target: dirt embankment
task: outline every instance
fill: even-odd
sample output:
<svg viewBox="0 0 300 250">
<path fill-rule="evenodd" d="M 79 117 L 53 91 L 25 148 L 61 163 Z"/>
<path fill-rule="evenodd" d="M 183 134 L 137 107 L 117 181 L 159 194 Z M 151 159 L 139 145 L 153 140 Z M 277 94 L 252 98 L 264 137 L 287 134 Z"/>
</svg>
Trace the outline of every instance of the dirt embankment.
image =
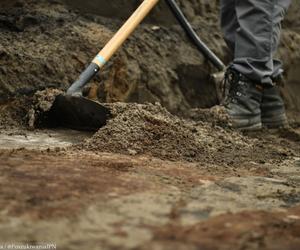
<svg viewBox="0 0 300 250">
<path fill-rule="evenodd" d="M 19 1 L 16 6 L 4 8 L 1 12 L 1 58 L 0 62 L 2 73 L 0 80 L 0 101 L 4 102 L 17 94 L 21 95 L 30 94 L 39 89 L 52 86 L 64 89 L 74 80 L 113 33 L 122 23 L 112 19 L 89 15 L 83 17 L 55 2 L 39 1 Z M 100 77 L 95 80 L 97 84 L 101 81 L 103 85 L 99 94 L 99 98 L 108 102 L 117 101 L 160 102 L 169 109 L 173 111 L 185 110 L 191 106 L 210 106 L 216 103 L 216 97 L 213 86 L 209 84 L 208 79 L 211 67 L 183 36 L 179 27 L 154 26 L 150 23 L 141 26 L 129 40 L 108 66 L 101 72 Z M 221 39 L 217 32 L 204 32 L 209 35 L 205 39 L 214 41 L 213 37 L 219 37 L 212 46 L 222 57 Z M 213 25 L 213 30 L 216 30 L 217 25 Z M 203 26 L 207 31 L 208 27 Z"/>
<path fill-rule="evenodd" d="M 89 0 L 83 4 L 78 1 L 67 1 L 69 5 L 65 7 L 56 1 L 12 1 L 3 6 L 0 15 L 0 27 L 1 31 L 0 46 L 0 64 L 1 68 L 0 85 L 0 99 L 2 103 L 15 96 L 29 95 L 40 89 L 51 86 L 66 89 L 74 80 L 123 22 L 115 18 L 125 18 L 137 5 L 136 1 L 117 1 L 113 3 Z M 217 99 L 214 86 L 209 79 L 209 74 L 215 70 L 190 43 L 165 6 L 162 2 L 156 9 L 149 18 L 147 22 L 140 26 L 135 33 L 94 81 L 99 88 L 98 96 L 101 101 L 110 102 L 117 101 L 152 102 L 159 102 L 171 112 L 184 112 L 188 109 L 196 107 L 210 107 L 217 103 Z M 199 0 L 191 2 L 181 0 L 180 4 L 195 28 L 205 42 L 224 60 L 228 61 L 228 54 L 219 29 L 218 20 L 218 3 L 212 0 L 209 4 Z M 285 88 L 284 92 L 289 108 L 295 110 L 299 109 L 299 82 L 298 67 L 300 59 L 298 44 L 300 40 L 299 36 L 295 31 L 297 11 L 297 4 L 292 9 L 287 21 L 286 29 L 283 33 L 283 40 L 279 54 L 285 61 L 288 82 Z M 100 16 L 85 13 L 84 15 L 74 12 L 75 7 L 87 12 L 92 9 Z M 122 9 L 121 13 L 115 9 Z"/>
</svg>

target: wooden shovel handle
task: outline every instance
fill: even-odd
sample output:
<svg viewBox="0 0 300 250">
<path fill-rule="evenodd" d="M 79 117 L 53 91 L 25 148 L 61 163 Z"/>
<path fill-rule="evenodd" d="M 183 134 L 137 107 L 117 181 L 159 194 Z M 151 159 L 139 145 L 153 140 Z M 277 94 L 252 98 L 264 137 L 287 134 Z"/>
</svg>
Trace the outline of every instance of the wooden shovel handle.
<svg viewBox="0 0 300 250">
<path fill-rule="evenodd" d="M 159 1 L 160 0 L 144 0 L 143 2 L 138 8 L 131 16 L 126 22 L 112 38 L 106 45 L 98 54 L 95 58 L 94 57 L 93 63 L 97 64 L 100 68 L 108 61 L 121 46 L 148 14 Z"/>
<path fill-rule="evenodd" d="M 79 77 L 71 86 L 67 91 L 67 95 L 75 95 L 78 93 L 80 94 L 81 90 L 99 71 L 121 46 L 152 9 L 158 2 L 160 0 L 144 0 L 142 4 L 139 7 L 126 22 L 113 37 L 106 45 L 98 54 L 94 59 L 92 63 L 83 71 Z"/>
</svg>

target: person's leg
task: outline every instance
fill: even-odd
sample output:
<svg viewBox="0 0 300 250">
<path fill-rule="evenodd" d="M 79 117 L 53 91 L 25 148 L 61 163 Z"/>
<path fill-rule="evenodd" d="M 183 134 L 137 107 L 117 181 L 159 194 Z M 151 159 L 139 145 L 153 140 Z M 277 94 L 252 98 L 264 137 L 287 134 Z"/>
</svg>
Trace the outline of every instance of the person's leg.
<svg viewBox="0 0 300 250">
<path fill-rule="evenodd" d="M 233 56 L 234 55 L 236 38 L 237 32 L 239 28 L 239 25 L 237 17 L 235 8 L 236 4 L 236 0 L 220 0 L 220 18 L 221 28 L 223 33 L 224 39 L 228 46 Z M 278 43 L 280 39 L 281 23 L 284 17 L 284 15 L 290 4 L 292 0 L 278 0 L 274 21 L 273 23 L 274 27 L 273 38 L 273 43 L 272 41 L 273 47 L 272 52 L 275 53 L 278 47 Z M 277 78 L 283 73 L 282 66 L 282 62 L 277 59 L 273 59 L 273 67 L 272 80 Z"/>
<path fill-rule="evenodd" d="M 281 24 L 284 14 L 284 10 L 288 7 L 290 0 L 235 0 L 236 8 L 235 8 L 239 26 L 236 33 L 235 49 L 233 65 L 234 69 L 251 79 L 264 85 L 272 85 L 272 76 L 281 66 L 277 62 L 274 66 L 273 55 L 277 49 L 280 36 Z"/>
<path fill-rule="evenodd" d="M 232 56 L 234 55 L 235 45 L 235 40 L 236 32 L 239 26 L 238 23 L 235 8 L 235 0 L 220 0 L 220 18 L 221 28 L 223 33 L 224 39 L 228 46 L 232 54 Z"/>
<path fill-rule="evenodd" d="M 291 3 L 291 0 L 277 0 L 275 5 L 273 21 L 273 40 L 272 42 L 273 46 L 272 50 L 274 56 L 278 48 L 279 43 L 280 39 L 282 24 L 282 22 L 289 7 Z M 281 61 L 277 59 L 273 59 L 273 65 L 274 69 L 273 70 L 272 79 L 275 79 L 279 77 L 283 72 L 282 67 L 282 63 Z"/>
<path fill-rule="evenodd" d="M 224 35 L 234 53 L 234 59 L 226 74 L 226 80 L 229 86 L 228 94 L 225 102 L 225 106 L 233 124 L 233 127 L 244 130 L 259 129 L 263 125 L 270 127 L 286 126 L 287 122 L 283 101 L 277 88 L 273 86 L 273 78 L 281 74 L 281 61 L 274 60 L 273 56 L 277 49 L 280 39 L 281 23 L 291 0 L 235 0 L 235 10 L 238 26 L 234 36 L 232 30 L 229 32 L 228 26 L 231 22 L 227 22 L 227 29 L 222 29 L 228 33 Z M 227 4 L 224 0 L 222 4 Z M 227 13 L 229 18 L 229 9 Z"/>
<path fill-rule="evenodd" d="M 248 79 L 230 65 L 228 68 L 225 75 L 225 100 L 224 104 L 230 119 L 230 123 L 234 128 L 242 130 L 248 130 L 259 129 L 262 127 L 260 105 L 262 97 L 262 92 L 260 89 L 256 89 L 255 85 Z M 239 29 L 239 25 L 236 10 L 236 0 L 220 0 L 221 22 L 221 28 L 223 32 L 224 39 L 232 53 L 232 59 L 234 59 L 237 33 Z"/>
<path fill-rule="evenodd" d="M 262 122 L 264 126 L 273 128 L 278 127 L 283 127 L 288 124 L 286 115 L 285 110 L 285 106 L 283 100 L 280 95 L 280 91 L 276 85 L 276 78 L 280 78 L 283 71 L 281 61 L 274 59 L 273 62 L 273 73 L 271 77 L 275 85 L 264 88 L 261 109 L 261 116 Z M 273 47 L 273 54 L 275 54 L 279 44 L 281 29 L 281 24 L 285 14 L 291 2 L 290 0 L 278 0 L 274 7 L 273 26 L 273 39 L 272 43 Z"/>
</svg>

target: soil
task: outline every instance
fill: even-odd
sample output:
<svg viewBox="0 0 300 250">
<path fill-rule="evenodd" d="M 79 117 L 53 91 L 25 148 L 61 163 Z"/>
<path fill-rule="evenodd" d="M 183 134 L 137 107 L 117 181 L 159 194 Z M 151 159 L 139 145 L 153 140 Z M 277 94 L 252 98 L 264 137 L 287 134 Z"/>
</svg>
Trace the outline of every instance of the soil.
<svg viewBox="0 0 300 250">
<path fill-rule="evenodd" d="M 200 138 L 197 138 L 197 129 L 182 121 L 178 118 L 172 115 L 159 104 L 154 105 L 150 104 L 146 105 L 136 104 L 113 104 L 111 108 L 116 118 L 110 120 L 108 124 L 97 132 L 94 136 L 79 147 L 91 150 L 120 153 L 127 153 L 135 155 L 140 154 L 150 154 L 153 156 L 171 160 L 193 160 L 198 161 L 200 156 L 206 153 L 205 145 L 201 143 Z"/>
<path fill-rule="evenodd" d="M 63 92 L 78 75 L 140 1 L 102 1 L 86 0 L 83 6 L 82 1 L 11 0 L 1 2 L 0 21 L 0 244 L 19 243 L 28 244 L 55 243 L 58 249 L 240 249 L 258 250 L 285 249 L 292 250 L 300 248 L 300 128 L 299 75 L 300 55 L 299 4 L 295 1 L 284 24 L 284 30 L 278 56 L 284 60 L 286 82 L 282 90 L 290 120 L 291 128 L 243 133 L 231 129 L 224 111 L 218 106 L 217 93 L 209 75 L 216 71 L 190 43 L 162 2 L 139 28 L 101 73 L 84 91 L 85 96 L 102 102 L 111 110 L 112 118 L 96 134 L 56 128 L 37 128 L 40 115 L 50 108 L 55 96 Z M 218 1 L 181 1 L 179 3 L 203 39 L 226 63 L 230 57 L 221 36 L 217 21 Z"/>
<path fill-rule="evenodd" d="M 113 113 L 114 118 L 110 120 L 106 126 L 102 128 L 89 139 L 77 146 L 77 148 L 95 151 L 110 152 L 133 155 L 145 154 L 167 160 L 209 163 L 226 163 L 234 165 L 233 159 L 237 153 L 240 162 L 243 158 L 241 154 L 250 154 L 258 160 L 266 158 L 271 158 L 272 154 L 280 156 L 267 147 L 265 150 L 264 143 L 251 137 L 251 132 L 248 137 L 232 130 L 227 126 L 223 127 L 226 120 L 226 115 L 220 116 L 222 108 L 217 106 L 212 109 L 206 110 L 197 110 L 199 119 L 200 113 L 206 115 L 206 119 L 199 121 L 182 119 L 171 114 L 159 104 L 154 105 L 150 104 L 136 104 L 116 103 L 107 105 Z M 300 148 L 297 144 L 287 153 L 296 156 Z M 296 143 L 299 139 L 297 132 L 292 129 L 288 129 L 285 133 L 293 135 L 294 133 Z M 280 135 L 284 138 L 284 134 Z"/>
</svg>

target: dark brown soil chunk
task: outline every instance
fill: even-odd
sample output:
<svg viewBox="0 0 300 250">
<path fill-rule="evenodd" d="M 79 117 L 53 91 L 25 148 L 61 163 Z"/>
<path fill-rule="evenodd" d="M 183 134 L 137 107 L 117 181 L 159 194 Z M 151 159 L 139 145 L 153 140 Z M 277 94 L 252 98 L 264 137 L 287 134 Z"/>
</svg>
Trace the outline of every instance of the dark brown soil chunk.
<svg viewBox="0 0 300 250">
<path fill-rule="evenodd" d="M 62 91 L 55 89 L 47 89 L 45 90 L 36 92 L 32 99 L 32 106 L 28 113 L 28 124 L 31 129 L 34 129 L 39 122 L 42 116 L 44 116 L 51 108 L 57 96 L 62 93 Z"/>
</svg>

